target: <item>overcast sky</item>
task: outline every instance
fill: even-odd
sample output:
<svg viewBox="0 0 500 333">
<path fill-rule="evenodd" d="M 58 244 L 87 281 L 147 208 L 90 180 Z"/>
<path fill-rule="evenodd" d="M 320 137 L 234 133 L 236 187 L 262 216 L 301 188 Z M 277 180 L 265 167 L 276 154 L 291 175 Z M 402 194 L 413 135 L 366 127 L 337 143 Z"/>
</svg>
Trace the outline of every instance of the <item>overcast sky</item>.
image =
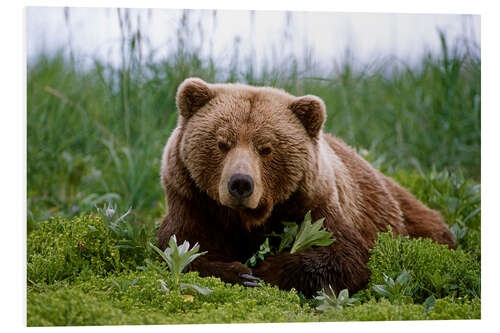
<svg viewBox="0 0 500 333">
<path fill-rule="evenodd" d="M 313 49 L 316 61 L 327 62 L 342 56 L 348 46 L 356 59 L 366 62 L 379 57 L 394 55 L 403 61 L 410 63 L 428 49 L 438 51 L 440 46 L 437 29 L 445 31 L 451 42 L 457 38 L 468 38 L 480 43 L 480 17 L 468 15 L 424 14 L 376 14 L 317 12 L 293 12 L 289 14 L 283 11 L 259 11 L 252 13 L 248 11 L 225 11 L 195 10 L 190 12 L 188 24 L 194 32 L 192 44 L 201 46 L 202 54 L 212 54 L 222 61 L 228 61 L 233 52 L 235 37 L 240 39 L 241 55 L 247 55 L 253 47 L 255 57 L 258 62 L 265 58 L 282 57 L 292 52 L 301 57 L 306 45 Z M 69 42 L 78 56 L 96 56 L 117 65 L 120 60 L 120 30 L 117 9 L 95 8 L 69 8 L 66 21 L 63 8 L 27 7 L 27 50 L 29 59 L 43 50 L 50 52 L 60 48 L 68 49 Z M 130 14 L 133 27 L 140 25 L 142 34 L 149 40 L 151 48 L 156 50 L 159 58 L 175 46 L 178 23 L 182 14 L 182 10 L 153 9 L 131 9 Z"/>
</svg>

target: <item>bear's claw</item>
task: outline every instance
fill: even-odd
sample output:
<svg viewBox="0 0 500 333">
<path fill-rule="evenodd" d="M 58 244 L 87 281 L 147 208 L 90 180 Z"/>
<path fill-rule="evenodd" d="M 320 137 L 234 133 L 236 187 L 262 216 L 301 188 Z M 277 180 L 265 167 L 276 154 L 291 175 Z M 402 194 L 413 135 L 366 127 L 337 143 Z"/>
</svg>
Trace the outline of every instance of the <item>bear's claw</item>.
<svg viewBox="0 0 500 333">
<path fill-rule="evenodd" d="M 244 273 L 239 275 L 241 276 L 240 277 L 248 280 L 255 281 L 260 281 L 261 279 L 252 275 Z"/>
<path fill-rule="evenodd" d="M 243 285 L 249 287 L 261 287 L 261 284 L 256 281 L 260 281 L 261 279 L 252 275 L 246 273 L 242 273 L 238 275 L 244 280 L 248 280 L 247 281 L 243 281 Z"/>
</svg>

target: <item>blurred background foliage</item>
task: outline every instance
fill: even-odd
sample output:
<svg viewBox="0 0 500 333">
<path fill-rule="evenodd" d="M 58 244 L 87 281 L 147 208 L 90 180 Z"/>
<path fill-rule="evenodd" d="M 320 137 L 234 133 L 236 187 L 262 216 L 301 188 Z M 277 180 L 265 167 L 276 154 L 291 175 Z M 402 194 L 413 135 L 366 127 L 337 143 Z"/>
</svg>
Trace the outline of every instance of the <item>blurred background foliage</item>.
<svg viewBox="0 0 500 333">
<path fill-rule="evenodd" d="M 436 31 L 441 41 L 441 52 L 426 52 L 417 63 L 409 64 L 390 56 L 379 58 L 368 64 L 360 64 L 349 48 L 335 61 L 319 64 L 312 49 L 307 49 L 302 57 L 291 53 L 279 58 L 265 59 L 258 65 L 251 53 L 245 54 L 241 51 L 246 40 L 235 39 L 228 65 L 222 65 L 216 56 L 203 54 L 201 47 L 212 42 L 200 25 L 189 24 L 190 11 L 184 11 L 177 25 L 177 42 L 160 60 L 153 50 L 146 54 L 142 45 L 147 39 L 139 27 L 132 24 L 133 18 L 127 10 L 118 9 L 121 60 L 118 66 L 109 64 L 96 57 L 81 59 L 68 49 L 53 53 L 42 53 L 29 60 L 27 75 L 27 156 L 28 232 L 36 228 L 39 222 L 55 215 L 70 217 L 95 210 L 95 206 L 112 201 L 120 207 L 132 207 L 131 215 L 140 223 L 157 221 L 166 211 L 159 175 L 162 148 L 176 123 L 175 93 L 179 84 L 187 77 L 196 76 L 210 82 L 239 82 L 255 85 L 272 85 L 297 95 L 315 94 L 325 101 L 329 115 L 324 130 L 339 137 L 356 148 L 377 167 L 390 175 L 401 169 L 424 174 L 433 170 L 458 172 L 465 177 L 480 183 L 481 105 L 481 69 L 480 48 L 475 42 L 464 39 L 450 41 L 444 32 Z M 294 37 L 286 35 L 285 25 L 283 41 Z"/>
</svg>

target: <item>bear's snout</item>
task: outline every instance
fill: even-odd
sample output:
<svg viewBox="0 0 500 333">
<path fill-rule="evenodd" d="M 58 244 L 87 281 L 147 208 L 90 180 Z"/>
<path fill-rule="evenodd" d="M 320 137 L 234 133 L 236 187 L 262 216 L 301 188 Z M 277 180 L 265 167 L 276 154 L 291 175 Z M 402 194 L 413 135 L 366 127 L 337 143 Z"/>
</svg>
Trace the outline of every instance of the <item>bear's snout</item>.
<svg viewBox="0 0 500 333">
<path fill-rule="evenodd" d="M 253 179 L 249 175 L 236 173 L 236 174 L 232 175 L 228 183 L 228 189 L 230 194 L 234 197 L 240 201 L 248 197 L 253 193 L 254 185 Z"/>
<path fill-rule="evenodd" d="M 219 182 L 219 199 L 221 204 L 238 210 L 245 209 L 257 209 L 263 194 L 263 189 L 259 161 L 259 157 L 247 146 L 233 148 L 227 155 L 225 159 Z"/>
</svg>

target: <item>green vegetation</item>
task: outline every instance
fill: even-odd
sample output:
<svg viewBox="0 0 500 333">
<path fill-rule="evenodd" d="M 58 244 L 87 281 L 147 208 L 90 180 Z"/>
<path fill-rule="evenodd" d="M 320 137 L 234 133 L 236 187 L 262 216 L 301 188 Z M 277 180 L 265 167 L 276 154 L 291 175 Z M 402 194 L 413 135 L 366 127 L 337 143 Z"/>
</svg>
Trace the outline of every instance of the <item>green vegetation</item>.
<svg viewBox="0 0 500 333">
<path fill-rule="evenodd" d="M 179 275 L 180 284 L 193 285 L 212 291 L 211 293 L 192 293 L 192 290 L 176 288 L 174 279 L 165 277 L 159 270 L 140 266 L 125 271 L 121 265 L 96 264 L 97 267 L 106 267 L 102 272 L 95 271 L 49 280 L 35 282 L 37 269 L 28 270 L 28 283 L 27 309 L 29 326 L 69 325 L 150 324 L 182 323 L 275 322 L 359 320 L 409 320 L 432 319 L 461 319 L 480 318 L 480 298 L 460 286 L 457 290 L 465 290 L 465 296 L 457 295 L 453 289 L 446 293 L 446 288 L 435 289 L 437 299 L 432 309 L 428 309 L 422 304 L 391 302 L 386 298 L 366 297 L 370 292 L 369 287 L 360 293 L 362 299 L 350 298 L 346 291 L 340 293 L 338 297 L 322 292 L 316 299 L 308 300 L 303 298 L 294 291 L 282 291 L 266 284 L 259 288 L 248 288 L 238 285 L 225 284 L 217 278 L 200 278 L 195 272 Z M 65 248 L 69 253 L 80 249 L 77 242 L 83 234 L 76 232 L 64 232 L 52 242 L 46 242 L 45 246 L 52 248 L 54 253 L 61 253 Z M 429 245 L 417 240 L 392 239 L 390 233 L 383 233 L 373 252 L 382 253 L 390 243 L 412 243 L 412 248 L 425 253 Z M 100 216 L 62 221 L 54 220 L 40 224 L 75 225 L 74 230 L 83 230 L 91 226 L 103 225 Z M 464 255 L 436 245 L 442 256 L 455 259 Z M 131 263 L 136 255 L 121 253 L 124 249 L 118 247 L 114 257 L 120 256 L 120 261 Z M 371 284 L 376 283 L 385 265 L 371 265 L 373 276 Z M 81 264 L 88 257 L 72 253 L 70 263 L 78 263 L 87 270 L 89 265 Z M 454 269 L 449 269 L 455 277 L 467 271 L 479 273 L 455 263 Z M 39 265 L 37 252 L 30 251 L 28 255 L 28 267 Z M 427 257 L 429 267 L 435 267 L 444 260 L 438 256 Z M 102 229 L 99 240 L 112 238 L 112 232 Z M 433 286 L 431 280 L 424 277 L 421 286 Z M 30 243 L 37 239 L 37 233 L 31 233 L 28 238 Z M 394 253 L 390 259 L 403 261 Z M 165 270 L 165 263 L 157 264 Z M 375 254 L 373 261 L 380 258 Z"/>
<path fill-rule="evenodd" d="M 331 291 L 323 291 L 314 299 L 306 299 L 294 291 L 282 291 L 266 284 L 259 288 L 248 288 L 238 285 L 225 284 L 216 278 L 199 278 L 196 273 L 178 274 L 179 284 L 194 285 L 212 293 L 200 293 L 190 288 L 176 288 L 174 278 L 167 273 L 165 262 L 154 262 L 151 250 L 145 247 L 132 248 L 120 246 L 135 236 L 125 233 L 117 233 L 113 230 L 130 229 L 125 225 L 137 223 L 124 217 L 113 228 L 105 226 L 107 218 L 100 215 L 75 217 L 71 219 L 55 218 L 39 224 L 39 228 L 28 235 L 28 326 L 61 325 L 149 324 L 176 323 L 283 322 L 310 321 L 393 320 L 458 319 L 477 319 L 481 317 L 479 248 L 464 249 L 464 245 L 471 246 L 478 243 L 464 241 L 469 233 L 479 232 L 479 213 L 465 220 L 479 206 L 479 202 L 467 201 L 468 195 L 461 202 L 472 207 L 459 207 L 455 219 L 448 222 L 464 221 L 465 235 L 459 242 L 460 249 L 455 251 L 423 239 L 412 240 L 402 237 L 393 237 L 390 232 L 380 233 L 368 265 L 372 273 L 370 284 L 351 298 L 345 291 L 336 297 Z M 450 197 L 462 193 L 450 183 L 462 184 L 460 179 L 451 178 L 446 174 L 437 175 L 400 172 L 393 175 L 429 205 L 441 195 Z M 389 294 L 379 293 L 374 286 L 385 289 Z M 443 215 L 450 216 L 449 206 L 444 208 Z M 154 239 L 154 231 L 147 236 Z"/>
<path fill-rule="evenodd" d="M 189 249 L 190 245 L 188 241 L 184 241 L 182 245 L 178 246 L 176 236 L 173 234 L 169 240 L 169 246 L 163 251 L 151 244 L 151 246 L 160 256 L 166 263 L 168 267 L 168 271 L 165 269 L 156 265 L 148 260 L 146 262 L 149 268 L 154 270 L 164 277 L 172 279 L 172 284 L 173 290 L 190 290 L 204 295 L 208 295 L 212 292 L 210 289 L 204 288 L 197 285 L 181 283 L 180 281 L 181 275 L 184 270 L 189 264 L 200 256 L 204 255 L 208 252 L 197 253 L 200 247 L 197 242 L 192 249 Z M 170 292 L 170 290 L 167 286 L 167 283 L 163 280 L 159 280 L 162 285 L 162 290 L 166 292 Z"/>
<path fill-rule="evenodd" d="M 269 235 L 272 237 L 276 237 L 280 239 L 280 244 L 276 247 L 269 245 L 269 238 L 266 238 L 264 242 L 260 245 L 259 250 L 246 261 L 245 265 L 252 267 L 256 265 L 258 260 L 263 261 L 266 255 L 272 254 L 275 255 L 289 248 L 291 254 L 300 251 L 304 251 L 315 246 L 327 246 L 333 243 L 334 239 L 331 233 L 323 229 L 323 225 L 324 217 L 311 224 L 311 214 L 309 210 L 306 214 L 303 221 L 299 224 L 291 222 L 282 222 L 284 227 L 282 233 L 278 234 L 273 232 Z"/>
<path fill-rule="evenodd" d="M 441 34 L 441 54 L 426 54 L 417 64 L 409 65 L 392 61 L 375 62 L 362 69 L 348 51 L 343 58 L 322 65 L 314 64 L 312 52 L 304 60 L 287 53 L 284 60 L 268 61 L 258 70 L 252 57 L 242 58 L 236 42 L 230 67 L 221 67 L 214 57 L 201 57 L 198 45 L 191 45 L 186 12 L 179 27 L 177 47 L 160 59 L 153 54 L 142 56 L 140 32 L 127 28 L 128 20 L 123 21 L 122 65 L 114 67 L 99 60 L 65 56 L 63 52 L 39 55 L 29 61 L 27 73 L 27 279 L 28 326 L 68 325 L 321 321 L 376 320 L 472 319 L 481 317 L 480 283 L 481 237 L 480 151 L 481 63 L 478 47 L 466 41 L 451 43 Z M 179 84 L 189 76 L 197 76 L 209 82 L 239 82 L 280 87 L 296 95 L 315 94 L 325 101 L 329 114 L 324 130 L 344 139 L 376 167 L 399 182 L 430 207 L 440 211 L 457 239 L 458 251 L 452 251 L 426 240 L 410 240 L 381 233 L 368 263 L 372 274 L 369 285 L 351 298 L 345 293 L 337 295 L 324 291 L 315 299 L 307 299 L 293 291 L 281 291 L 264 283 L 260 289 L 226 284 L 215 278 L 199 278 L 196 273 L 177 274 L 178 284 L 192 285 L 212 291 L 205 294 L 175 287 L 175 280 L 149 243 L 156 244 L 155 230 L 166 211 L 159 175 L 162 149 L 177 120 L 175 93 Z M 285 225 L 292 238 L 282 239 L 284 245 L 291 246 L 299 226 Z M 269 244 L 263 244 L 255 260 L 271 251 Z"/>
<path fill-rule="evenodd" d="M 322 313 L 318 321 L 359 321 L 414 320 L 438 320 L 461 319 L 481 319 L 481 306 L 479 297 L 471 300 L 444 298 L 436 301 L 436 305 L 432 311 L 426 311 L 423 305 L 411 304 L 393 304 L 385 299 L 379 301 L 371 300 L 358 306 L 345 308 L 343 311 L 333 311 Z"/>
<path fill-rule="evenodd" d="M 327 70 L 308 64 L 307 59 L 301 60 L 292 55 L 274 68 L 264 66 L 259 72 L 255 71 L 251 61 L 228 70 L 217 66 L 215 60 L 199 58 L 196 47 L 186 44 L 161 60 L 139 58 L 136 49 L 124 55 L 128 60 L 119 69 L 95 59 L 92 64 L 70 60 L 61 53 L 53 55 L 41 55 L 29 63 L 27 75 L 27 133 L 28 231 L 36 227 L 37 223 L 55 215 L 68 217 L 91 212 L 95 206 L 112 200 L 120 207 L 133 207 L 131 214 L 144 222 L 159 219 L 166 210 L 159 180 L 160 159 L 163 147 L 176 122 L 175 92 L 179 84 L 188 76 L 197 76 L 209 82 L 245 82 L 257 85 L 275 85 L 297 95 L 314 94 L 321 97 L 326 103 L 328 114 L 325 130 L 342 138 L 349 144 L 376 157 L 376 165 L 391 169 L 399 168 L 409 171 L 451 170 L 462 172 L 467 179 L 480 180 L 480 58 L 473 52 L 462 52 L 474 47 L 460 44 L 452 46 L 442 35 L 443 47 L 441 55 L 429 54 L 412 67 L 401 64 L 395 66 L 388 62 L 374 63 L 366 70 L 358 70 L 354 59 L 347 56 L 326 66 Z"/>
<path fill-rule="evenodd" d="M 314 246 L 326 246 L 332 244 L 334 240 L 331 233 L 322 229 L 323 225 L 324 217 L 318 220 L 311 224 L 311 215 L 309 211 L 304 217 L 304 221 L 300 224 L 300 228 L 296 236 L 290 251 L 291 255 L 292 254 L 299 251 L 303 251 L 308 249 Z"/>
<path fill-rule="evenodd" d="M 95 274 L 102 275 L 110 271 L 125 271 L 134 269 L 152 255 L 149 244 L 156 241 L 155 229 L 150 225 L 128 219 L 129 211 L 113 221 L 117 209 L 108 205 L 103 209 L 97 209 L 97 214 L 84 215 L 70 219 L 64 219 L 58 216 L 39 223 L 38 228 L 28 234 L 27 247 L 28 264 L 27 269 L 29 283 L 52 283 L 59 280 L 81 278 Z"/>
<path fill-rule="evenodd" d="M 102 275 L 110 271 L 118 271 L 135 269 L 137 265 L 142 263 L 147 254 L 142 251 L 133 251 L 123 248 L 119 248 L 120 239 L 116 238 L 112 232 L 106 230 L 101 217 L 82 216 L 67 220 L 56 218 L 40 223 L 39 228 L 29 234 L 27 244 L 28 266 L 27 264 L 28 283 L 51 283 L 65 279 L 73 280 L 77 278 L 82 278 L 96 274 Z"/>
<path fill-rule="evenodd" d="M 373 290 L 381 296 L 389 299 L 391 303 L 397 302 L 400 303 L 412 303 L 413 301 L 412 297 L 414 294 L 415 290 L 412 289 L 411 280 L 410 274 L 404 268 L 400 275 L 399 274 L 395 280 L 390 277 L 386 275 L 385 270 L 382 274 L 384 280 L 384 284 L 380 285 L 373 285 Z M 427 298 L 424 304 L 428 303 L 432 303 L 435 298 Z M 372 273 L 375 269 L 371 269 Z M 372 283 L 374 280 L 372 277 Z M 432 295 L 428 297 L 433 297 Z"/>
<path fill-rule="evenodd" d="M 375 247 L 371 252 L 368 267 L 372 273 L 368 289 L 368 293 L 372 289 L 381 295 L 390 299 L 398 299 L 405 296 L 409 296 L 415 301 L 421 303 L 428 297 L 432 295 L 439 298 L 451 295 L 462 297 L 467 296 L 471 297 L 480 296 L 480 263 L 471 255 L 461 250 L 451 251 L 444 245 L 437 244 L 428 239 L 421 239 L 411 240 L 406 237 L 397 236 L 393 238 L 392 233 L 380 233 Z"/>
<path fill-rule="evenodd" d="M 344 307 L 353 306 L 357 303 L 359 303 L 357 298 L 354 297 L 352 298 L 349 297 L 349 291 L 346 289 L 341 290 L 337 296 L 335 292 L 331 286 L 329 286 L 328 291 L 322 290 L 318 292 L 318 295 L 313 298 L 320 303 L 316 308 L 319 311 L 334 311 L 343 310 Z"/>
<path fill-rule="evenodd" d="M 420 168 L 418 172 L 410 173 L 404 170 L 399 170 L 395 173 L 388 172 L 391 176 L 403 186 L 409 189 L 414 195 L 425 203 L 430 207 L 439 211 L 454 233 L 458 243 L 458 248 L 473 254 L 479 261 L 481 256 L 481 236 L 480 232 L 481 228 L 481 185 L 474 181 L 465 177 L 463 173 L 459 170 L 452 172 L 445 170 L 438 173 L 434 167 L 432 170 L 424 174 Z"/>
</svg>

